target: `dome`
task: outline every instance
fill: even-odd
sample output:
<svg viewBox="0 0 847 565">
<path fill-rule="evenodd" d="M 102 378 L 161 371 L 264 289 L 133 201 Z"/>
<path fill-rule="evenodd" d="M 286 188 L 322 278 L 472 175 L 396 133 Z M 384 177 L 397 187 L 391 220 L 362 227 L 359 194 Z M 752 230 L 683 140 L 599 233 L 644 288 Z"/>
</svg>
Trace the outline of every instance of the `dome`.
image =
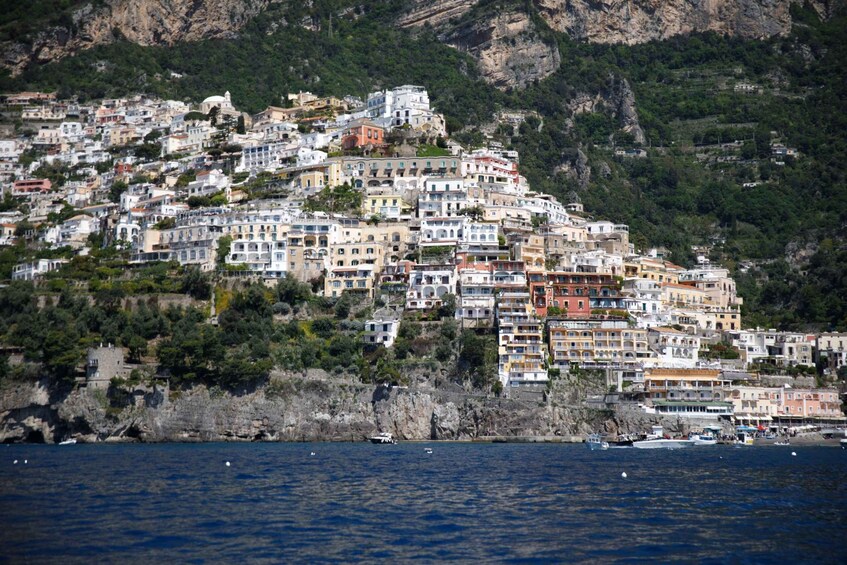
<svg viewBox="0 0 847 565">
<path fill-rule="evenodd" d="M 210 96 L 203 101 L 203 104 L 213 104 L 224 103 L 228 100 L 222 96 Z"/>
</svg>

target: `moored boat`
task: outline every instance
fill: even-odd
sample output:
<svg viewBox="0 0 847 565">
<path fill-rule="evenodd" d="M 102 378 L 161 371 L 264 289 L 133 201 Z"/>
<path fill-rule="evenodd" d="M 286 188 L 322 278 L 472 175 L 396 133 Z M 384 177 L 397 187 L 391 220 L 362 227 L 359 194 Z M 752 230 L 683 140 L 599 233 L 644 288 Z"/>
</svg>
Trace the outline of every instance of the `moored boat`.
<svg viewBox="0 0 847 565">
<path fill-rule="evenodd" d="M 586 442 L 590 450 L 605 450 L 609 448 L 609 443 L 602 440 L 601 434 L 592 434 L 587 437 Z"/>
<path fill-rule="evenodd" d="M 655 449 L 659 448 L 670 449 L 676 449 L 700 446 L 716 445 L 718 440 L 712 435 L 707 433 L 699 434 L 691 434 L 686 438 L 671 438 L 663 436 L 663 430 L 661 426 L 653 426 L 651 433 L 644 439 L 633 442 L 632 447 L 640 449 Z"/>
<path fill-rule="evenodd" d="M 396 444 L 397 442 L 393 437 L 391 433 L 387 432 L 381 432 L 369 438 L 371 443 L 378 444 Z"/>
</svg>

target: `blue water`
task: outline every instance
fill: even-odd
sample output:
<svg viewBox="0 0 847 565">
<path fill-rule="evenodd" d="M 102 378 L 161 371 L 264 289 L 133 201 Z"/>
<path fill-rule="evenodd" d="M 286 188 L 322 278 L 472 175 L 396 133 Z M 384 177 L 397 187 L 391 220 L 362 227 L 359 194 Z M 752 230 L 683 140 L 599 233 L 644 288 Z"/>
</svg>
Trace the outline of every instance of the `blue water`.
<svg viewBox="0 0 847 565">
<path fill-rule="evenodd" d="M 847 563 L 847 452 L 833 448 L 735 448 L 718 446 L 679 451 L 616 449 L 595 453 L 580 445 L 557 445 L 405 443 L 393 447 L 364 444 L 259 444 L 0 446 L 0 562 L 80 562 L 226 562 L 477 561 L 485 562 L 660 561 L 755 563 Z"/>
</svg>

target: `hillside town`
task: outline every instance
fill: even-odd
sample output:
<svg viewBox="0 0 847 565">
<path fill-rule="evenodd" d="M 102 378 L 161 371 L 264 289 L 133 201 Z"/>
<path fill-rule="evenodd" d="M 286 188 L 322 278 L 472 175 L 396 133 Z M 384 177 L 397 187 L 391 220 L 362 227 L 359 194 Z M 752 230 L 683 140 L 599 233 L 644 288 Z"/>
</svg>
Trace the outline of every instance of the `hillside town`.
<svg viewBox="0 0 847 565">
<path fill-rule="evenodd" d="M 700 249 L 694 266 L 680 267 L 663 248 L 636 248 L 627 225 L 592 217 L 575 191 L 563 199 L 533 190 L 521 172 L 521 155 L 490 138 L 477 147 L 465 147 L 448 137 L 445 117 L 432 106 L 425 87 L 405 85 L 355 97 L 320 97 L 307 92 L 291 93 L 256 115 L 241 112 L 229 91 L 196 104 L 138 96 L 84 103 L 57 99 L 55 93 L 25 92 L 0 96 L 0 113 L 16 124 L 0 130 L 0 179 L 3 191 L 1 247 L 27 248 L 29 256 L 12 267 L 11 278 L 43 285 L 77 256 L 89 255 L 95 247 L 112 247 L 127 255 L 130 268 L 169 262 L 226 279 L 261 281 L 269 285 L 293 277 L 332 301 L 350 293 L 375 306 L 359 335 L 364 348 L 393 347 L 403 319 L 430 320 L 451 312 L 459 328 L 497 336 L 497 393 L 509 397 L 541 398 L 553 380 L 566 380 L 589 371 L 604 378 L 608 394 L 586 400 L 600 406 L 627 401 L 648 413 L 775 431 L 811 425 L 844 425 L 844 390 L 836 386 L 847 374 L 847 333 L 804 333 L 745 327 L 735 283 L 728 268 L 710 261 L 708 249 Z M 94 349 L 88 359 L 114 356 Z"/>
</svg>

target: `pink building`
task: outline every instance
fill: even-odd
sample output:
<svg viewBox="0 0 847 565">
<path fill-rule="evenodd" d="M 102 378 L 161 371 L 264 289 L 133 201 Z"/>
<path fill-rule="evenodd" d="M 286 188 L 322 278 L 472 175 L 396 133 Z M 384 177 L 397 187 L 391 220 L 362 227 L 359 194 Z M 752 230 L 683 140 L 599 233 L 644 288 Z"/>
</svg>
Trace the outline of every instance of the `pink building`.
<svg viewBox="0 0 847 565">
<path fill-rule="evenodd" d="M 808 417 L 835 417 L 844 416 L 841 407 L 842 402 L 836 389 L 795 388 L 797 389 L 785 389 L 778 411 L 778 415 Z"/>
</svg>

